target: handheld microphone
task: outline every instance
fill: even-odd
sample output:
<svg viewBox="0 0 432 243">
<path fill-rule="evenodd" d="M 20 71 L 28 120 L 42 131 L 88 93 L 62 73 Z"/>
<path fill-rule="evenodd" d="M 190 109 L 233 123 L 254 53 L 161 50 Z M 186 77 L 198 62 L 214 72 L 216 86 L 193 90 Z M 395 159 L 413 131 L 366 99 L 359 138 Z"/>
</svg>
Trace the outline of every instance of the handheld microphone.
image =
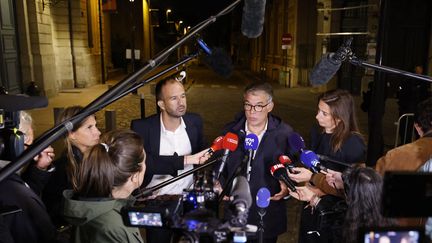
<svg viewBox="0 0 432 243">
<path fill-rule="evenodd" d="M 317 154 L 317 158 L 318 156 L 319 160 L 326 161 L 340 165 L 341 165 L 348 168 L 349 167 L 351 167 L 351 165 L 347 163 L 338 161 L 331 158 L 327 156 L 323 155 Z"/>
<path fill-rule="evenodd" d="M 342 46 L 340 46 L 336 53 L 329 53 L 324 55 L 319 62 L 315 65 L 310 74 L 309 78 L 312 85 L 315 86 L 326 84 L 335 74 L 339 69 L 343 61 L 344 61 L 349 57 L 353 55 L 350 46 L 352 41 L 352 37 L 347 39 Z"/>
<path fill-rule="evenodd" d="M 208 151 L 206 152 L 211 154 L 222 149 L 223 136 L 217 136 L 219 137 L 215 138 L 211 146 L 208 150 Z"/>
<path fill-rule="evenodd" d="M 258 236 L 258 242 L 264 242 L 263 238 L 264 232 L 264 224 L 263 217 L 264 217 L 266 213 L 266 209 L 268 206 L 270 202 L 270 191 L 265 187 L 261 187 L 258 191 L 256 197 L 256 204 L 258 208 L 258 214 L 260 217 L 260 221 L 258 225 L 259 227 L 257 232 Z"/>
<path fill-rule="evenodd" d="M 294 182 L 290 179 L 283 164 L 276 164 L 272 166 L 271 165 L 270 171 L 273 177 L 274 177 L 279 180 L 282 180 L 288 187 L 291 191 L 295 192 L 296 190 Z"/>
<path fill-rule="evenodd" d="M 294 173 L 296 172 L 291 169 L 295 167 L 294 166 L 292 163 L 293 163 L 291 159 L 286 155 L 280 155 L 278 159 L 278 161 L 282 164 L 288 169 L 290 173 Z"/>
<path fill-rule="evenodd" d="M 236 134 L 229 132 L 224 137 L 222 141 L 222 148 L 224 149 L 224 153 L 222 157 L 220 166 L 217 174 L 216 179 L 220 179 L 219 178 L 225 166 L 226 161 L 229 153 L 230 151 L 234 151 L 237 149 L 238 143 L 238 137 Z"/>
<path fill-rule="evenodd" d="M 304 139 L 300 136 L 301 135 L 295 132 L 293 132 L 289 135 L 288 140 L 288 142 L 291 148 L 296 152 L 300 152 L 306 147 L 305 144 Z"/>
<path fill-rule="evenodd" d="M 241 227 L 247 225 L 248 211 L 252 203 L 252 199 L 250 191 L 249 183 L 244 176 L 238 176 L 234 178 L 231 193 L 232 199 L 233 197 L 232 203 L 235 213 L 235 215 L 230 222 L 232 226 L 237 227 Z"/>
<path fill-rule="evenodd" d="M 250 180 L 251 164 L 251 162 L 254 156 L 254 154 L 257 149 L 259 144 L 259 140 L 256 134 L 251 133 L 246 136 L 244 143 L 244 147 L 248 152 L 248 158 L 246 170 L 246 177 L 248 181 Z"/>
<path fill-rule="evenodd" d="M 301 153 L 300 158 L 301 162 L 309 169 L 313 171 L 315 173 L 317 173 L 321 171 L 327 171 L 327 168 L 320 164 L 318 157 L 313 151 L 309 150 L 306 150 Z"/>
<path fill-rule="evenodd" d="M 243 35 L 249 38 L 256 38 L 262 34 L 264 21 L 265 17 L 265 8 L 266 0 L 245 0 L 244 3 L 242 19 L 241 27 L 241 31 Z"/>
<path fill-rule="evenodd" d="M 208 66 L 216 73 L 222 76 L 223 77 L 227 78 L 232 74 L 233 68 L 231 57 L 221 48 L 213 48 L 213 50 L 209 47 L 207 45 L 201 38 L 197 38 L 197 40 L 198 44 L 203 51 L 207 54 L 203 59 L 204 63 Z"/>
</svg>

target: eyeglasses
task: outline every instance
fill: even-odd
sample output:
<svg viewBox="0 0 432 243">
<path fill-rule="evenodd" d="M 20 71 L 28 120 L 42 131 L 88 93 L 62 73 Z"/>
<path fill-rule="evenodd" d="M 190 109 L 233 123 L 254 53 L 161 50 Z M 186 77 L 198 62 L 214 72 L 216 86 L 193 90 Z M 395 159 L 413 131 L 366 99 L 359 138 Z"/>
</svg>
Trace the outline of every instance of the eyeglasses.
<svg viewBox="0 0 432 243">
<path fill-rule="evenodd" d="M 263 109 L 265 107 L 271 103 L 271 101 L 269 102 L 265 105 L 253 105 L 245 103 L 244 106 L 245 111 L 251 111 L 253 107 L 254 111 L 259 112 L 261 112 Z"/>
</svg>

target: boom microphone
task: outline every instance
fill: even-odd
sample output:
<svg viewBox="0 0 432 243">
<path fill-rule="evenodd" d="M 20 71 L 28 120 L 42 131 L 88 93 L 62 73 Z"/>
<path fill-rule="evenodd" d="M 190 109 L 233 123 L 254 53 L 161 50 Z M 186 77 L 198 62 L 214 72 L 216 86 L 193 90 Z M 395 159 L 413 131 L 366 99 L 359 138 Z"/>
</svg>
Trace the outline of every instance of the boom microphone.
<svg viewBox="0 0 432 243">
<path fill-rule="evenodd" d="M 265 15 L 265 8 L 266 0 L 245 0 L 244 3 L 242 19 L 241 27 L 241 31 L 243 35 L 249 38 L 256 38 L 262 34 Z"/>
<path fill-rule="evenodd" d="M 352 37 L 345 41 L 343 45 L 334 53 L 329 53 L 324 55 L 319 62 L 315 65 L 310 74 L 310 81 L 313 86 L 317 86 L 325 84 L 332 78 L 339 69 L 343 61 L 345 61 L 348 57 L 352 55 L 352 52 L 350 46 L 352 41 Z"/>
<path fill-rule="evenodd" d="M 224 153 L 222 159 L 221 158 L 221 163 L 217 174 L 216 179 L 220 179 L 219 178 L 225 166 L 226 161 L 229 153 L 231 150 L 231 152 L 236 150 L 238 145 L 238 137 L 236 134 L 229 132 L 224 137 L 222 141 L 222 148 L 224 149 Z"/>
<path fill-rule="evenodd" d="M 23 110 L 28 110 L 38 108 L 46 107 L 48 104 L 48 100 L 46 97 L 38 96 L 13 95 L 0 95 L 0 109 L 4 109 L 6 111 L 11 112 Z"/>
<path fill-rule="evenodd" d="M 296 190 L 294 182 L 290 179 L 288 175 L 284 165 L 282 164 L 276 164 L 272 166 L 271 165 L 270 171 L 273 177 L 274 177 L 279 180 L 282 180 L 288 187 L 291 191 L 295 192 Z"/>
<path fill-rule="evenodd" d="M 251 162 L 254 156 L 254 154 L 258 147 L 259 143 L 258 136 L 252 133 L 246 136 L 244 143 L 244 147 L 248 152 L 248 158 L 246 170 L 246 177 L 248 181 L 250 180 L 251 164 Z"/>
<path fill-rule="evenodd" d="M 221 48 L 215 48 L 211 49 L 201 38 L 197 38 L 197 40 L 198 44 L 203 51 L 207 54 L 203 59 L 204 63 L 208 66 L 216 73 L 222 76 L 223 77 L 227 78 L 232 75 L 233 67 L 231 57 Z"/>
<path fill-rule="evenodd" d="M 327 156 L 323 155 L 317 154 L 317 156 L 319 159 L 319 160 L 323 161 L 327 161 L 333 163 L 344 166 L 345 167 L 351 167 L 351 165 L 347 163 L 338 161 L 331 158 Z"/>
<path fill-rule="evenodd" d="M 305 150 L 301 153 L 300 158 L 301 162 L 309 169 L 313 171 L 315 173 L 317 173 L 321 171 L 327 171 L 327 168 L 320 164 L 318 156 L 312 151 L 310 150 Z"/>
</svg>

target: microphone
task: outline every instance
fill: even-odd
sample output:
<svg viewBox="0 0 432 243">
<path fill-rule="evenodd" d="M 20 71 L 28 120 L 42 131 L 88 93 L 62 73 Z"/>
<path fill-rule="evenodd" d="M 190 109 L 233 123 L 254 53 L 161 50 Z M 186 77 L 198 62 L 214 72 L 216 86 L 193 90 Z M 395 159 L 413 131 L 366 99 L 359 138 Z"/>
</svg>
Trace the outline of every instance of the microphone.
<svg viewBox="0 0 432 243">
<path fill-rule="evenodd" d="M 251 133 L 246 136 L 244 143 L 244 147 L 248 152 L 248 158 L 246 170 L 246 177 L 248 181 L 250 181 L 251 163 L 252 160 L 254 156 L 254 154 L 257 149 L 259 144 L 259 140 L 256 134 Z"/>
<path fill-rule="evenodd" d="M 258 225 L 259 227 L 257 232 L 258 236 L 258 242 L 263 242 L 264 226 L 263 217 L 264 217 L 266 213 L 266 209 L 268 206 L 270 202 L 270 191 L 265 187 L 261 187 L 258 191 L 256 197 L 256 202 L 258 209 L 258 214 L 260 217 L 260 221 Z"/>
<path fill-rule="evenodd" d="M 347 167 L 351 167 L 351 165 L 347 163 L 338 161 L 331 158 L 327 156 L 323 155 L 317 154 L 317 158 L 318 156 L 319 160 L 326 161 L 340 165 Z"/>
<path fill-rule="evenodd" d="M 24 110 L 28 110 L 38 108 L 46 107 L 48 104 L 48 100 L 46 97 L 38 96 L 15 95 L 0 95 L 0 109 L 3 109 L 8 112 L 12 112 Z"/>
<path fill-rule="evenodd" d="M 220 137 L 215 138 L 211 146 L 208 150 L 207 153 L 213 154 L 213 153 L 222 149 L 223 136 L 218 136 Z"/>
<path fill-rule="evenodd" d="M 242 20 L 241 27 L 241 31 L 243 35 L 249 38 L 256 38 L 262 34 L 265 15 L 265 8 L 266 0 L 245 0 L 244 2 Z"/>
<path fill-rule="evenodd" d="M 231 76 L 233 69 L 232 61 L 230 56 L 221 48 L 215 48 L 212 50 L 201 38 L 197 38 L 197 42 L 200 47 L 207 55 L 203 58 L 203 62 L 208 66 L 216 73 L 220 75 L 225 78 L 227 78 Z"/>
<path fill-rule="evenodd" d="M 342 46 L 340 46 L 336 53 L 329 53 L 324 55 L 319 62 L 315 65 L 310 74 L 309 78 L 312 85 L 315 86 L 326 84 L 335 74 L 339 69 L 343 61 L 352 56 L 353 54 L 350 47 L 352 41 L 352 37 L 346 40 Z"/>
<path fill-rule="evenodd" d="M 306 150 L 301 153 L 300 158 L 301 162 L 309 169 L 313 171 L 315 173 L 317 173 L 321 171 L 327 171 L 327 168 L 320 164 L 318 156 L 312 151 L 310 150 Z"/>
<path fill-rule="evenodd" d="M 222 148 L 224 149 L 224 153 L 222 157 L 220 166 L 217 174 L 216 179 L 220 179 L 219 178 L 224 168 L 229 152 L 231 151 L 231 152 L 236 150 L 238 145 L 238 137 L 236 134 L 229 132 L 224 136 L 224 137 L 222 141 Z"/>
<path fill-rule="evenodd" d="M 294 173 L 296 172 L 291 169 L 295 167 L 294 166 L 292 160 L 286 155 L 280 155 L 278 159 L 279 163 L 283 165 L 288 169 L 290 173 Z"/>
<path fill-rule="evenodd" d="M 252 203 L 252 198 L 251 196 L 249 184 L 247 180 L 244 176 L 238 176 L 234 178 L 232 187 L 231 191 L 231 195 L 233 199 L 232 201 L 232 205 L 234 209 L 234 217 L 230 220 L 230 224 L 235 227 L 241 227 L 247 225 L 248 211 Z"/>
<path fill-rule="evenodd" d="M 282 164 L 274 164 L 276 165 L 271 166 L 270 171 L 273 177 L 274 177 L 279 180 L 282 180 L 288 187 L 291 191 L 295 192 L 296 190 L 294 182 L 289 178 L 284 165 Z"/>
<path fill-rule="evenodd" d="M 297 152 L 301 152 L 306 146 L 305 145 L 304 139 L 300 136 L 301 135 L 295 132 L 293 132 L 289 135 L 288 140 L 288 142 L 290 146 L 293 150 Z"/>
</svg>

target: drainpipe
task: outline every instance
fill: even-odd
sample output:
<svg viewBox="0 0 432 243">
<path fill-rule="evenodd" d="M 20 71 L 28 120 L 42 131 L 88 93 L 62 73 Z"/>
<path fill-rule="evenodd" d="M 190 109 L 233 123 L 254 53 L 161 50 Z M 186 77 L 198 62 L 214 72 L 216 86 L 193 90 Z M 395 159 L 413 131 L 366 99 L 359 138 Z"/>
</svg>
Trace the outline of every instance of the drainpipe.
<svg viewBox="0 0 432 243">
<path fill-rule="evenodd" d="M 74 51 L 73 35 L 72 16 L 72 12 L 71 1 L 73 0 L 68 0 L 68 16 L 69 26 L 70 44 L 71 51 L 72 65 L 72 70 L 73 76 L 74 88 L 78 87 L 77 86 L 76 81 L 76 63 Z"/>
<path fill-rule="evenodd" d="M 101 61 L 101 78 L 102 84 L 104 84 L 106 83 L 105 74 L 104 53 L 103 36 L 102 13 L 102 9 L 101 0 L 98 1 L 99 11 L 99 25 L 100 39 L 100 43 Z"/>
</svg>

